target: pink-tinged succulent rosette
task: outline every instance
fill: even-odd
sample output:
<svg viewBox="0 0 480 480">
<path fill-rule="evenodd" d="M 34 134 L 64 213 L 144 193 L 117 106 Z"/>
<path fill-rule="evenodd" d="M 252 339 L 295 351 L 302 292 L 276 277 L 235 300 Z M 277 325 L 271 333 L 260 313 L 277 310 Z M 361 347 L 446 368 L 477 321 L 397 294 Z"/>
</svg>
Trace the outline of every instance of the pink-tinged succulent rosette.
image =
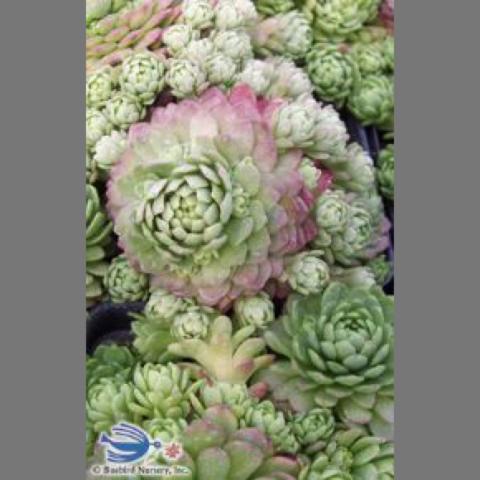
<svg viewBox="0 0 480 480">
<path fill-rule="evenodd" d="M 324 185 L 324 180 L 307 187 L 307 176 L 301 173 L 305 152 L 295 145 L 278 148 L 272 120 L 272 102 L 264 99 L 259 100 L 247 85 L 237 85 L 228 95 L 215 88 L 210 89 L 198 98 L 154 109 L 150 123 L 139 123 L 130 128 L 128 148 L 112 172 L 108 185 L 108 206 L 120 244 L 134 266 L 151 275 L 153 284 L 180 296 L 196 297 L 203 304 L 226 308 L 240 295 L 252 295 L 260 291 L 270 279 L 279 278 L 283 272 L 285 256 L 300 251 L 317 235 L 317 229 L 312 213 L 315 201 Z"/>
<path fill-rule="evenodd" d="M 385 26 L 391 30 L 395 29 L 394 28 L 394 0 L 383 0 L 380 9 L 379 16 L 381 21 Z"/>
</svg>

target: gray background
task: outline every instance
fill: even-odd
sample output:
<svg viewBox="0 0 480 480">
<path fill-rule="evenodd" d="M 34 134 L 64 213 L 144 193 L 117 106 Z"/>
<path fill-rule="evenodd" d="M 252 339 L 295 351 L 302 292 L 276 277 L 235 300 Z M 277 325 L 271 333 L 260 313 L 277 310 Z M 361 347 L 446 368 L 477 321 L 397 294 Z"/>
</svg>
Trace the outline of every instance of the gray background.
<svg viewBox="0 0 480 480">
<path fill-rule="evenodd" d="M 0 478 L 11 480 L 30 478 L 74 480 L 83 478 L 84 416 L 84 193 L 84 6 L 83 1 L 46 0 L 39 2 L 2 2 L 0 9 L 0 103 L 1 107 L 0 150 L 2 169 L 0 177 L 1 260 L 0 401 Z M 479 167 L 478 84 L 478 16 L 469 0 L 419 2 L 403 0 L 396 5 L 397 33 L 397 134 L 396 289 L 397 311 L 397 480 L 478 478 L 479 432 L 479 310 L 478 199 Z"/>
</svg>

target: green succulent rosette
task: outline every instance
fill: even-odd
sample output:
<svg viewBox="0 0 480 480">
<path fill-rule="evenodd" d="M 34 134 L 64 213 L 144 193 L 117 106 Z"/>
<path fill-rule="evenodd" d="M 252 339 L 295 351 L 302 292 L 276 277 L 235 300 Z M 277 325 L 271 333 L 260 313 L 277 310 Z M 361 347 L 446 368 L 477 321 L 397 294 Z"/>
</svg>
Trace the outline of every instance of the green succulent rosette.
<svg viewBox="0 0 480 480">
<path fill-rule="evenodd" d="M 263 432 L 272 440 L 275 450 L 279 452 L 293 454 L 298 452 L 300 445 L 294 433 L 293 433 L 291 424 L 282 411 L 276 409 L 273 403 L 269 401 L 263 401 L 248 409 L 244 417 L 239 424 L 243 426 L 256 428 Z"/>
<path fill-rule="evenodd" d="M 116 92 L 105 105 L 104 109 L 104 113 L 107 119 L 117 128 L 121 130 L 125 130 L 134 123 L 138 122 L 144 118 L 146 112 L 145 108 L 135 95 L 122 92 Z"/>
<path fill-rule="evenodd" d="M 312 32 L 309 23 L 303 14 L 295 10 L 286 13 L 267 18 L 257 24 L 252 34 L 252 42 L 255 52 L 262 56 L 281 55 L 288 58 L 297 59 L 304 58 L 311 46 L 312 42 Z"/>
<path fill-rule="evenodd" d="M 102 108 L 114 93 L 117 82 L 114 74 L 112 68 L 106 67 L 86 77 L 86 103 L 88 108 Z"/>
<path fill-rule="evenodd" d="M 385 58 L 382 44 L 378 43 L 362 44 L 364 43 L 358 43 L 352 46 L 352 55 L 358 66 L 360 74 L 365 76 L 381 74 L 387 69 L 387 63 Z"/>
<path fill-rule="evenodd" d="M 342 190 L 327 190 L 318 200 L 316 204 L 316 220 L 318 227 L 318 233 L 313 243 L 315 247 L 323 251 L 323 257 L 328 264 L 349 267 L 359 266 L 373 258 L 388 248 L 390 242 L 388 234 L 391 225 L 384 214 L 381 197 L 373 191 L 361 195 L 351 193 L 347 194 Z"/>
<path fill-rule="evenodd" d="M 139 272 L 130 265 L 127 259 L 124 255 L 119 255 L 112 260 L 104 277 L 104 284 L 110 298 L 115 303 L 133 302 L 145 300 L 148 295 L 149 281 L 148 275 Z"/>
<path fill-rule="evenodd" d="M 379 152 L 377 163 L 377 179 L 380 191 L 384 197 L 392 201 L 394 200 L 395 180 L 394 146 L 391 144 Z"/>
<path fill-rule="evenodd" d="M 130 409 L 130 405 L 134 400 L 134 393 L 131 384 L 127 383 L 120 379 L 103 378 L 98 383 L 91 387 L 87 393 L 87 403 L 86 408 L 87 418 L 90 423 L 92 431 L 97 435 L 103 432 L 109 431 L 111 427 L 122 421 L 130 422 L 137 425 L 141 418 Z"/>
<path fill-rule="evenodd" d="M 212 27 L 214 22 L 215 14 L 212 3 L 208 0 L 184 0 L 182 7 L 182 16 L 185 23 L 195 29 L 200 30 Z"/>
<path fill-rule="evenodd" d="M 168 70 L 166 76 L 166 84 L 170 87 L 173 94 L 178 98 L 194 97 L 202 93 L 208 86 L 206 73 L 201 65 L 188 59 L 178 58 L 169 59 L 168 66 Z"/>
<path fill-rule="evenodd" d="M 199 32 L 187 24 L 178 24 L 170 27 L 165 30 L 162 40 L 171 56 L 176 56 L 192 42 L 199 38 Z"/>
<path fill-rule="evenodd" d="M 201 419 L 195 420 L 186 428 L 181 439 L 184 454 L 178 463 L 190 469 L 190 476 L 172 477 L 176 480 L 183 478 L 189 480 L 217 480 L 221 479 L 262 480 L 272 479 L 295 480 L 299 473 L 299 463 L 294 459 L 288 456 L 276 455 L 271 442 L 265 434 L 256 428 L 241 428 L 235 416 L 226 405 L 212 407 L 207 410 Z"/>
<path fill-rule="evenodd" d="M 294 0 L 256 0 L 255 4 L 257 11 L 262 14 L 268 16 L 272 16 L 278 14 L 285 13 L 295 9 L 296 8 Z"/>
<path fill-rule="evenodd" d="M 359 422 L 361 406 L 363 425 L 368 425 L 373 415 L 373 409 L 379 397 L 379 392 L 393 386 L 393 298 L 385 295 L 379 287 L 351 287 L 334 281 L 322 293 L 305 297 L 296 294 L 289 297 L 284 315 L 266 331 L 264 338 L 271 349 L 287 358 L 274 364 L 257 376 L 257 380 L 266 382 L 272 390 L 275 401 L 286 402 L 296 411 L 307 412 L 315 406 L 339 410 L 354 423 Z M 384 413 L 384 418 L 390 418 Z"/>
<path fill-rule="evenodd" d="M 162 59 L 152 53 L 145 51 L 136 53 L 124 60 L 122 64 L 119 82 L 122 90 L 136 97 L 143 105 L 149 105 L 153 103 L 156 97 L 164 87 L 165 82 L 164 78 L 166 69 Z"/>
<path fill-rule="evenodd" d="M 358 67 L 356 61 L 345 45 L 319 44 L 313 46 L 306 56 L 306 70 L 317 94 L 322 100 L 332 102 L 341 107 L 350 95 L 359 77 Z"/>
<path fill-rule="evenodd" d="M 135 357 L 127 346 L 112 345 L 100 345 L 91 356 L 88 356 L 86 362 L 86 379 L 87 389 L 100 382 L 104 378 L 116 378 L 123 379 L 126 383 L 129 379 L 135 362 Z"/>
<path fill-rule="evenodd" d="M 375 125 L 381 129 L 388 130 L 393 129 L 394 113 L 394 86 L 392 77 L 385 75 L 370 75 L 361 78 L 355 85 L 348 99 L 347 105 L 350 110 L 364 126 Z"/>
<path fill-rule="evenodd" d="M 86 185 L 86 296 L 87 304 L 90 304 L 99 299 L 103 294 L 103 287 L 102 280 L 108 268 L 108 264 L 106 260 L 107 253 L 107 249 L 111 243 L 112 238 L 111 233 L 113 228 L 103 207 L 98 193 L 96 189 L 93 185 Z"/>
<path fill-rule="evenodd" d="M 172 335 L 176 340 L 197 339 L 205 339 L 208 335 L 213 315 L 215 311 L 211 308 L 198 306 L 193 306 L 188 308 L 185 312 L 179 313 L 174 319 L 172 323 Z"/>
<path fill-rule="evenodd" d="M 381 0 L 301 0 L 302 10 L 311 22 L 314 33 L 316 39 L 321 39 L 342 40 L 361 29 L 366 22 L 374 19 Z"/>
<path fill-rule="evenodd" d="M 285 279 L 293 290 L 303 295 L 307 295 L 321 292 L 326 287 L 330 281 L 330 273 L 328 264 L 322 258 L 324 252 L 320 251 L 309 250 L 296 255 L 288 260 L 285 273 Z"/>
<path fill-rule="evenodd" d="M 143 423 L 143 427 L 150 436 L 151 438 L 158 439 L 165 443 L 176 441 L 182 436 L 184 431 L 188 424 L 186 420 L 182 418 L 178 419 L 156 417 L 152 419 L 148 420 Z"/>
<path fill-rule="evenodd" d="M 87 108 L 86 115 L 86 142 L 87 148 L 92 148 L 101 137 L 107 135 L 111 132 L 113 127 L 112 124 L 109 120 L 100 110 L 92 108 Z"/>
<path fill-rule="evenodd" d="M 373 259 L 367 264 L 368 268 L 372 273 L 374 277 L 376 282 L 379 286 L 383 286 L 390 277 L 393 270 L 393 266 L 392 262 L 388 259 L 386 255 L 379 255 Z"/>
<path fill-rule="evenodd" d="M 259 294 L 249 297 L 241 297 L 235 300 L 234 307 L 234 316 L 239 325 L 243 327 L 252 326 L 256 329 L 262 330 L 266 328 L 274 321 L 275 315 L 273 303 L 268 294 L 261 292 Z"/>
<path fill-rule="evenodd" d="M 200 388 L 196 396 L 192 398 L 192 403 L 195 411 L 201 415 L 210 407 L 221 405 L 227 405 L 231 410 L 239 421 L 244 420 L 248 412 L 258 404 L 258 399 L 251 394 L 245 384 L 234 384 L 226 382 L 206 382 Z"/>
<path fill-rule="evenodd" d="M 254 4 L 251 0 L 217 0 L 215 4 L 214 12 L 215 16 L 215 29 L 222 30 L 248 29 L 254 26 L 258 20 L 258 14 Z"/>
<path fill-rule="evenodd" d="M 291 424 L 292 430 L 301 446 L 302 450 L 309 455 L 310 455 L 322 449 L 335 431 L 335 418 L 331 410 L 326 408 L 313 408 L 312 410 L 294 415 Z"/>
<path fill-rule="evenodd" d="M 163 365 L 146 363 L 145 365 L 137 364 L 134 370 L 131 385 L 133 398 L 128 404 L 129 411 L 144 421 L 159 417 L 175 419 L 187 418 L 191 410 L 190 398 L 200 386 L 201 382 L 193 382 L 189 370 L 172 363 Z"/>
<path fill-rule="evenodd" d="M 306 73 L 303 69 L 298 67 L 290 60 L 279 57 L 269 57 L 264 60 L 254 59 L 247 61 L 243 69 L 238 75 L 238 82 L 247 84 L 254 90 L 256 94 L 270 99 L 280 97 L 290 99 L 295 99 L 304 96 L 311 95 L 313 89 L 312 84 Z"/>
<path fill-rule="evenodd" d="M 102 179 L 105 179 L 110 171 L 120 158 L 127 146 L 127 137 L 125 132 L 121 132 L 114 130 L 110 134 L 100 138 L 93 148 L 92 159 Z"/>
<path fill-rule="evenodd" d="M 339 148 L 339 153 L 335 155 L 331 155 L 327 158 L 322 159 L 322 166 L 326 167 L 333 174 L 332 185 L 335 188 L 350 192 L 354 192 L 366 194 L 375 189 L 375 169 L 373 160 L 370 156 L 359 144 L 352 142 L 342 151 Z"/>
<path fill-rule="evenodd" d="M 359 430 L 352 429 L 345 431 L 339 431 L 323 450 L 316 455 L 312 463 L 304 468 L 300 474 L 299 480 L 361 480 L 369 478 L 373 479 L 394 480 L 394 448 L 392 443 L 373 436 L 366 435 Z"/>
</svg>

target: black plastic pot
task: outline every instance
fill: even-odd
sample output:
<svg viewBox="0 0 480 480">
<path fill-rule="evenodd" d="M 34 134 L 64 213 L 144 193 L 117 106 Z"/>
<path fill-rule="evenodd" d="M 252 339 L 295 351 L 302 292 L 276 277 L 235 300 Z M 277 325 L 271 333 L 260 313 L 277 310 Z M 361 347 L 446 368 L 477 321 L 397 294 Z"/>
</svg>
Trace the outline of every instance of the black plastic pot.
<svg viewBox="0 0 480 480">
<path fill-rule="evenodd" d="M 86 335 L 86 346 L 87 354 L 91 354 L 101 344 L 115 343 L 122 345 L 127 345 L 131 343 L 133 339 L 131 328 L 132 317 L 130 317 L 130 313 L 138 313 L 142 311 L 144 307 L 144 302 L 134 302 L 121 304 L 109 303 L 99 304 L 91 309 L 87 322 Z"/>
</svg>

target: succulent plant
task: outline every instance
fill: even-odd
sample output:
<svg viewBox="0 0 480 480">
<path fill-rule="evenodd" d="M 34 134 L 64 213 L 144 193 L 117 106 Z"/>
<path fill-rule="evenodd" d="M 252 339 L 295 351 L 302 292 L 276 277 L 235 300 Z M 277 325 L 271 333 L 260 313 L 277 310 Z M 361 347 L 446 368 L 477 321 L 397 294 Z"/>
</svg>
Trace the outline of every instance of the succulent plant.
<svg viewBox="0 0 480 480">
<path fill-rule="evenodd" d="M 333 102 L 340 106 L 344 103 L 351 93 L 355 84 L 359 77 L 358 67 L 352 54 L 342 45 L 319 44 L 311 49 L 306 58 L 306 70 L 313 85 L 316 92 L 322 100 Z"/>
<path fill-rule="evenodd" d="M 250 37 L 246 32 L 239 30 L 227 30 L 223 31 L 213 31 L 211 38 L 215 48 L 220 52 L 229 57 L 235 62 L 237 66 L 242 67 L 249 59 L 253 58 L 253 52 Z"/>
<path fill-rule="evenodd" d="M 125 7 L 131 0 L 86 0 L 86 24 L 88 25 L 92 22 L 103 18 L 109 14 L 114 13 Z"/>
<path fill-rule="evenodd" d="M 116 80 L 113 71 L 110 67 L 106 67 L 101 69 L 95 73 L 87 76 L 86 83 L 86 103 L 88 108 L 99 108 L 103 107 L 113 94 L 116 84 Z"/>
<path fill-rule="evenodd" d="M 372 287 L 375 285 L 384 286 L 378 282 L 372 269 L 368 266 L 359 266 L 347 268 L 342 267 L 338 266 L 332 266 L 330 270 L 332 281 L 340 282 L 350 287 L 360 287 L 367 288 Z"/>
<path fill-rule="evenodd" d="M 263 111 L 259 109 L 259 102 L 250 88 L 240 84 L 227 96 L 217 89 L 211 89 L 199 98 L 155 110 L 150 124 L 141 124 L 130 128 L 130 147 L 112 172 L 108 188 L 108 204 L 121 245 L 135 264 L 143 271 L 154 275 L 153 286 L 164 288 L 179 296 L 196 297 L 202 304 L 227 308 L 240 295 L 254 295 L 262 289 L 270 278 L 280 276 L 285 255 L 296 253 L 315 237 L 316 230 L 309 212 L 314 202 L 314 194 L 307 189 L 298 168 L 302 159 L 302 152 L 296 149 L 281 154 L 276 150 L 272 134 L 264 120 L 268 105 L 262 100 Z"/>
<path fill-rule="evenodd" d="M 98 383 L 103 378 L 116 378 L 123 379 L 126 383 L 130 378 L 130 374 L 136 359 L 128 347 L 112 344 L 110 345 L 102 345 L 98 346 L 92 355 L 87 357 L 86 366 L 86 379 L 87 389 Z"/>
<path fill-rule="evenodd" d="M 189 307 L 194 305 L 194 301 L 187 299 L 179 298 L 162 289 L 156 289 L 151 294 L 144 310 L 144 314 L 150 321 L 173 321 L 175 316 L 186 311 Z"/>
<path fill-rule="evenodd" d="M 379 286 L 383 286 L 390 277 L 393 270 L 393 266 L 391 261 L 389 261 L 386 255 L 380 255 L 368 262 L 368 267 L 373 274 L 376 282 Z"/>
<path fill-rule="evenodd" d="M 116 92 L 106 104 L 104 110 L 105 117 L 111 122 L 111 124 L 120 129 L 125 130 L 132 124 L 140 121 L 144 117 L 146 112 L 145 108 L 135 96 L 131 94 L 122 92 Z"/>
<path fill-rule="evenodd" d="M 166 47 L 168 51 L 171 55 L 176 55 L 188 46 L 190 42 L 195 41 L 199 38 L 199 32 L 193 29 L 190 25 L 186 24 L 176 24 L 166 29 L 163 35 L 162 40 Z"/>
<path fill-rule="evenodd" d="M 138 52 L 125 59 L 122 64 L 119 80 L 122 90 L 125 92 L 135 96 L 143 105 L 149 105 L 153 103 L 158 93 L 163 89 L 165 81 L 164 78 L 166 68 L 162 60 L 157 56 L 149 52 Z"/>
<path fill-rule="evenodd" d="M 388 28 L 393 30 L 394 26 L 394 0 L 383 0 L 380 8 L 379 17 L 382 23 Z"/>
<path fill-rule="evenodd" d="M 373 75 L 380 74 L 386 69 L 386 61 L 384 57 L 383 46 L 381 42 L 367 44 L 361 43 L 355 44 L 352 48 L 352 55 L 357 65 L 361 75 Z"/>
<path fill-rule="evenodd" d="M 249 297 L 241 297 L 235 300 L 234 306 L 235 318 L 241 327 L 251 326 L 261 330 L 265 329 L 268 325 L 274 321 L 275 315 L 273 303 L 268 295 L 264 292 L 260 292 L 257 295 Z"/>
<path fill-rule="evenodd" d="M 326 262 L 322 259 L 323 251 L 308 250 L 295 255 L 287 263 L 287 267 L 285 273 L 285 279 L 293 290 L 303 295 L 319 293 L 328 285 L 330 278 L 329 267 Z"/>
<path fill-rule="evenodd" d="M 134 401 L 134 395 L 132 387 L 129 383 L 125 383 L 120 379 L 103 378 L 89 389 L 87 393 L 87 403 L 86 407 L 87 417 L 90 423 L 92 430 L 97 434 L 105 431 L 109 431 L 111 427 L 120 421 L 125 421 L 135 423 L 139 422 L 139 416 L 134 413 L 130 408 L 130 404 Z"/>
<path fill-rule="evenodd" d="M 373 258 L 387 248 L 390 242 L 388 236 L 390 224 L 384 214 L 381 198 L 373 191 L 365 195 L 347 194 L 342 190 L 326 191 L 318 200 L 316 206 L 316 220 L 319 228 L 319 232 L 313 243 L 316 248 L 323 250 L 325 260 L 331 265 L 335 263 L 345 267 L 357 266 Z"/>
<path fill-rule="evenodd" d="M 392 144 L 389 145 L 379 152 L 377 164 L 377 179 L 379 186 L 379 188 L 383 196 L 390 200 L 394 201 L 394 195 L 395 179 L 394 148 Z"/>
<path fill-rule="evenodd" d="M 107 175 L 119 159 L 125 150 L 127 145 L 127 138 L 125 133 L 114 130 L 108 135 L 101 137 L 95 145 L 93 149 L 93 159 L 95 165 L 104 178 Z"/>
<path fill-rule="evenodd" d="M 104 136 L 109 134 L 112 130 L 112 125 L 108 119 L 100 110 L 94 109 L 87 109 L 86 114 L 86 143 L 88 148 L 93 147 L 100 138 Z"/>
<path fill-rule="evenodd" d="M 182 7 L 182 17 L 185 23 L 195 29 L 205 29 L 213 26 L 215 14 L 213 6 L 209 0 L 184 0 Z"/>
<path fill-rule="evenodd" d="M 303 2 L 303 12 L 311 22 L 315 38 L 323 40 L 327 38 L 334 40 L 340 40 L 345 39 L 348 35 L 361 29 L 364 23 L 373 19 L 379 4 L 381 0 L 309 0 Z"/>
<path fill-rule="evenodd" d="M 253 27 L 259 18 L 254 3 L 250 0 L 217 0 L 215 7 L 215 28 L 218 30 L 228 30 Z"/>
<path fill-rule="evenodd" d="M 248 409 L 244 417 L 239 424 L 244 427 L 251 427 L 256 428 L 265 433 L 271 440 L 276 451 L 280 452 L 293 454 L 298 452 L 300 446 L 294 433 L 293 433 L 291 424 L 287 419 L 282 411 L 276 409 L 272 402 L 267 400 L 253 406 Z"/>
<path fill-rule="evenodd" d="M 335 418 L 331 410 L 326 408 L 315 408 L 303 413 L 298 413 L 293 417 L 291 425 L 292 430 L 305 453 L 310 455 L 322 449 L 333 434 L 335 430 Z"/>
<path fill-rule="evenodd" d="M 173 95 L 181 99 L 188 97 L 200 95 L 208 86 L 206 73 L 200 65 L 187 59 L 179 58 L 174 58 L 169 60 L 168 65 L 168 70 L 166 76 L 166 83 L 172 90 Z"/>
<path fill-rule="evenodd" d="M 375 399 L 369 398 L 354 397 L 341 402 L 336 410 L 337 415 L 343 424 L 353 428 L 360 428 L 367 427 L 367 431 L 376 436 L 386 440 L 393 441 L 394 437 L 394 388 L 393 384 L 388 384 L 383 386 L 375 395 Z"/>
<path fill-rule="evenodd" d="M 208 82 L 212 85 L 218 85 L 228 87 L 233 85 L 237 71 L 235 62 L 229 57 L 220 53 L 218 54 L 214 54 L 207 58 L 204 65 L 207 74 Z"/>
<path fill-rule="evenodd" d="M 384 58 L 385 66 L 389 72 L 393 72 L 395 65 L 395 42 L 393 36 L 388 36 L 382 43 L 381 45 Z"/>
<path fill-rule="evenodd" d="M 366 193 L 375 188 L 375 169 L 373 160 L 367 152 L 358 144 L 354 142 L 348 145 L 344 153 L 333 155 L 322 160 L 322 165 L 328 168 L 333 176 L 332 184 L 334 188 L 341 189 L 351 192 Z"/>
<path fill-rule="evenodd" d="M 264 60 L 252 59 L 247 62 L 244 68 L 238 75 L 238 81 L 249 85 L 257 94 L 271 99 L 279 97 L 295 99 L 304 95 L 310 95 L 314 89 L 306 73 L 291 61 L 280 57 L 272 57 Z"/>
<path fill-rule="evenodd" d="M 211 39 L 206 37 L 205 38 L 201 38 L 190 41 L 187 46 L 177 53 L 176 58 L 183 58 L 187 59 L 196 64 L 203 65 L 207 60 L 209 58 L 215 54 L 215 48 Z"/>
<path fill-rule="evenodd" d="M 138 364 L 133 372 L 132 389 L 134 398 L 128 405 L 130 411 L 145 420 L 161 417 L 175 419 L 186 418 L 191 410 L 190 398 L 200 386 L 200 382 L 192 382 L 189 371 L 173 363 L 162 365 L 148 363 L 144 365 Z"/>
<path fill-rule="evenodd" d="M 394 480 L 394 473 L 393 444 L 379 438 L 367 435 L 356 429 L 339 431 L 323 450 L 316 455 L 312 463 L 304 468 L 300 474 L 299 480 L 362 480 L 368 478 L 376 478 L 384 480 Z"/>
<path fill-rule="evenodd" d="M 130 314 L 135 320 L 132 324 L 132 328 L 135 337 L 133 344 L 143 360 L 147 362 L 160 363 L 164 363 L 172 357 L 167 350 L 168 345 L 175 340 L 172 333 L 172 325 L 175 318 L 194 306 L 194 302 L 190 300 L 179 298 L 161 289 L 158 289 L 153 291 L 144 309 L 143 314 Z"/>
<path fill-rule="evenodd" d="M 169 345 L 167 350 L 176 356 L 195 360 L 210 378 L 215 381 L 234 383 L 245 383 L 258 369 L 268 366 L 274 359 L 273 355 L 264 353 L 266 343 L 260 338 L 249 338 L 255 331 L 255 327 L 245 327 L 232 334 L 232 324 L 230 318 L 223 316 L 219 316 L 212 322 L 208 338 L 204 340 L 198 339 L 185 339 Z"/>
<path fill-rule="evenodd" d="M 129 263 L 127 258 L 123 255 L 119 255 L 112 260 L 105 274 L 104 283 L 106 289 L 112 301 L 116 303 L 132 302 L 145 300 L 148 295 L 149 281 L 148 276 L 134 269 Z"/>
<path fill-rule="evenodd" d="M 333 281 L 322 293 L 305 297 L 296 294 L 289 297 L 285 314 L 265 333 L 264 337 L 269 347 L 290 360 L 278 362 L 259 374 L 257 380 L 268 382 L 272 390 L 275 401 L 287 401 L 295 411 L 307 412 L 316 405 L 325 408 L 334 408 L 347 416 L 356 417 L 346 413 L 353 406 L 360 405 L 366 411 L 374 405 L 382 388 L 391 388 L 393 380 L 393 298 L 385 295 L 379 287 L 350 287 Z"/>
<path fill-rule="evenodd" d="M 96 162 L 87 150 L 86 153 L 86 164 L 85 168 L 86 178 L 86 183 L 89 184 L 93 184 L 97 181 L 98 177 L 98 171 Z"/>
<path fill-rule="evenodd" d="M 108 264 L 105 259 L 107 253 L 106 250 L 111 241 L 112 224 L 104 211 L 96 188 L 92 185 L 86 185 L 86 295 L 87 303 L 91 303 L 100 297 L 103 293 L 102 279 L 108 268 Z"/>
<path fill-rule="evenodd" d="M 302 13 L 295 10 L 290 12 L 273 16 L 265 19 L 257 24 L 252 34 L 252 41 L 254 49 L 257 53 L 263 56 L 270 56 L 273 54 L 277 54 L 294 59 L 299 59 L 304 58 L 311 46 L 312 42 L 312 33 L 311 28 L 307 20 Z"/>
<path fill-rule="evenodd" d="M 348 107 L 351 111 L 363 125 L 375 125 L 382 129 L 389 130 L 393 128 L 394 103 L 393 83 L 393 79 L 386 75 L 372 75 L 361 78 L 357 83 L 348 99 Z"/>
<path fill-rule="evenodd" d="M 391 35 L 390 31 L 382 26 L 378 25 L 369 25 L 362 28 L 362 29 L 352 33 L 347 38 L 348 43 L 352 44 L 359 43 L 369 44 L 372 43 L 381 42 Z"/>
<path fill-rule="evenodd" d="M 264 480 L 278 478 L 284 480 L 295 480 L 299 473 L 299 465 L 296 459 L 285 456 L 276 455 L 269 439 L 260 430 L 253 428 L 240 428 L 234 415 L 227 406 L 214 406 L 205 412 L 202 419 L 195 420 L 185 429 L 181 442 L 183 446 L 184 455 L 179 463 L 188 467 L 192 473 L 190 479 L 207 480 L 217 480 L 221 479 L 230 480 Z"/>
<path fill-rule="evenodd" d="M 86 53 L 87 59 L 87 71 L 93 72 L 105 65 L 118 65 L 134 51 L 148 49 L 154 51 L 160 47 L 162 42 L 162 36 L 164 28 L 174 23 L 179 17 L 181 13 L 181 7 L 176 0 L 144 0 L 139 2 L 132 2 L 130 6 L 115 13 L 108 15 L 100 20 L 90 23 L 87 29 Z"/>
<path fill-rule="evenodd" d="M 205 410 L 211 407 L 221 405 L 227 405 L 231 410 L 239 421 L 245 418 L 247 412 L 257 404 L 258 400 L 250 394 L 249 390 L 245 384 L 235 384 L 223 382 L 207 382 L 202 385 L 195 398 L 192 398 L 192 403 L 195 409 L 199 414 L 203 414 Z"/>
<path fill-rule="evenodd" d="M 272 16 L 278 14 L 285 13 L 295 9 L 295 2 L 292 0 L 256 0 L 255 5 L 258 12 L 264 15 L 268 16 Z"/>
<path fill-rule="evenodd" d="M 212 313 L 215 311 L 206 307 L 193 306 L 188 308 L 185 312 L 178 314 L 174 319 L 172 325 L 172 334 L 175 339 L 181 341 L 191 339 L 204 339 L 208 336 Z"/>
<path fill-rule="evenodd" d="M 321 170 L 315 164 L 312 160 L 307 157 L 303 158 L 303 159 L 299 170 L 303 177 L 305 183 L 308 188 L 313 191 L 318 188 L 320 178 L 322 174 Z"/>
<path fill-rule="evenodd" d="M 168 418 L 156 417 L 143 422 L 143 427 L 150 436 L 151 438 L 160 439 L 162 442 L 167 443 L 179 440 L 188 424 L 183 418 L 176 419 Z"/>
</svg>

